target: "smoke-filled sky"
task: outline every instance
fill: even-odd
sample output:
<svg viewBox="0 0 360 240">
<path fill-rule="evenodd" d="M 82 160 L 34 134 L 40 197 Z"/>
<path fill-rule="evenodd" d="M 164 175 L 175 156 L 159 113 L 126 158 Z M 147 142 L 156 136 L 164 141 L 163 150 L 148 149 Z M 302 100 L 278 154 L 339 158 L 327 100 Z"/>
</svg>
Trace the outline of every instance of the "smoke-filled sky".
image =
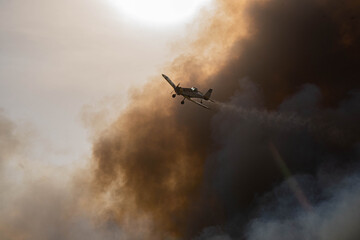
<svg viewBox="0 0 360 240">
<path fill-rule="evenodd" d="M 360 94 L 360 3 L 354 0 L 254 0 L 250 1 L 220 0 L 204 3 L 176 18 L 162 22 L 150 4 L 139 5 L 149 9 L 138 18 L 123 4 L 112 1 L 0 1 L 0 191 L 0 239 L 251 239 L 359 239 L 360 205 Z M 182 86 L 196 86 L 201 90 L 214 89 L 209 111 L 189 102 L 181 106 L 179 97 L 171 99 L 171 88 L 161 77 L 162 72 Z M 143 20 L 153 12 L 153 21 Z M 173 9 L 183 9 L 174 1 Z"/>
<path fill-rule="evenodd" d="M 121 9 L 111 2 L 94 0 L 88 1 L 46 1 L 42 0 L 30 1 L 15 0 L 17 1 L 0 1 L 0 80 L 0 98 L 1 106 L 8 115 L 19 121 L 29 122 L 36 129 L 47 149 L 53 152 L 54 161 L 63 162 L 65 157 L 68 163 L 83 157 L 78 152 L 89 152 L 90 148 L 86 143 L 87 134 L 82 121 L 82 111 L 85 115 L 112 107 L 116 113 L 126 105 L 128 92 L 132 88 L 141 88 L 150 76 L 158 75 L 159 69 L 176 55 L 173 49 L 189 23 L 185 22 L 174 26 L 144 26 L 121 13 Z M 59 159 L 54 155 L 62 155 Z"/>
</svg>

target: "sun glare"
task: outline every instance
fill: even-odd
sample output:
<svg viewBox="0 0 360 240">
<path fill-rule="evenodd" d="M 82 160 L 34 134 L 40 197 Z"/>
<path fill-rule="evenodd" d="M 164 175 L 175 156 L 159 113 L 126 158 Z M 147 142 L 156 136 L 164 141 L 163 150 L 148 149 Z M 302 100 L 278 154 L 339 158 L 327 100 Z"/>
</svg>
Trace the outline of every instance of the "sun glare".
<svg viewBox="0 0 360 240">
<path fill-rule="evenodd" d="M 197 11 L 200 8 L 211 0 L 110 0 L 121 12 L 123 14 L 130 18 L 143 24 L 154 25 L 170 25 L 185 22 L 195 15 Z"/>
</svg>

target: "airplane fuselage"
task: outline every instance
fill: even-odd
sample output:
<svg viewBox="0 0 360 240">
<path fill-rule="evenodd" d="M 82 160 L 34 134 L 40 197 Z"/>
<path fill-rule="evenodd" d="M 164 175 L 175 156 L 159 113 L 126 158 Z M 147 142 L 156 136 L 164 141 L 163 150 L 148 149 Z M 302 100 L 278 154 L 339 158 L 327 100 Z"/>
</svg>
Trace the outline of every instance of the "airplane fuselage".
<svg viewBox="0 0 360 240">
<path fill-rule="evenodd" d="M 191 88 L 187 88 L 177 87 L 176 86 L 175 91 L 177 95 L 181 95 L 185 97 L 192 98 L 204 98 L 203 94 L 202 94 L 197 90 L 198 89 L 193 87 Z"/>
</svg>

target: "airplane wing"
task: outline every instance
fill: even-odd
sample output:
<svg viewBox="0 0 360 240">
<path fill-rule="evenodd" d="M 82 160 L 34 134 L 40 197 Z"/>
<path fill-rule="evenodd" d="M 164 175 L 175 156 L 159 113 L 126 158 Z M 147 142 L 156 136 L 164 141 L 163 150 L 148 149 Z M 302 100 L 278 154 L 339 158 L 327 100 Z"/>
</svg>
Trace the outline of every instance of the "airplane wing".
<svg viewBox="0 0 360 240">
<path fill-rule="evenodd" d="M 207 106 L 199 102 L 195 101 L 190 98 L 185 98 L 196 104 L 198 104 L 198 105 L 210 110 L 211 109 Z"/>
<path fill-rule="evenodd" d="M 162 75 L 169 84 L 175 89 L 176 87 L 176 85 L 171 81 L 169 77 L 164 74 L 162 74 Z"/>
</svg>

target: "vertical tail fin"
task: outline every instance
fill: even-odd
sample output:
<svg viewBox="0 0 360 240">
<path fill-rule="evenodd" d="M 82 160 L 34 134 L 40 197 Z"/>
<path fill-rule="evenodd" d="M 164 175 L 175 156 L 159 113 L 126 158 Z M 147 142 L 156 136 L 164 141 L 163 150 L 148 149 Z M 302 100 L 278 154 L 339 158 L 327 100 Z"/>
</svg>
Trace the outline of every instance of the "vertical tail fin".
<svg viewBox="0 0 360 240">
<path fill-rule="evenodd" d="M 204 97 L 205 100 L 209 100 L 210 97 L 212 92 L 212 89 L 209 89 L 204 96 Z"/>
</svg>

